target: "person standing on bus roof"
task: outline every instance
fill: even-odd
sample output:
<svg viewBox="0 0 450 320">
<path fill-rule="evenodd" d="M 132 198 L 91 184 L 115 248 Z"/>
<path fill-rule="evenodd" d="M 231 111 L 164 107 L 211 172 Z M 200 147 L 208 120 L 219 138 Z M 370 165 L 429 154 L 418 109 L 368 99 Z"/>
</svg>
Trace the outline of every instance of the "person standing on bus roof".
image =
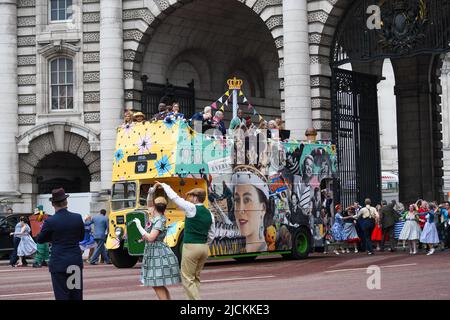
<svg viewBox="0 0 450 320">
<path fill-rule="evenodd" d="M 164 120 L 166 117 L 168 113 L 167 111 L 167 107 L 165 103 L 160 103 L 158 106 L 158 108 L 159 112 L 153 115 L 151 121 L 155 121 Z"/>
<path fill-rule="evenodd" d="M 168 113 L 165 119 L 166 122 L 170 122 L 175 121 L 179 119 L 183 119 L 185 118 L 184 114 L 179 112 L 180 111 L 180 107 L 178 102 L 173 102 L 172 106 L 172 110 Z"/>
<path fill-rule="evenodd" d="M 206 198 L 206 193 L 204 189 L 198 188 L 194 188 L 187 193 L 187 200 L 182 199 L 170 186 L 164 183 L 155 182 L 154 188 L 162 187 L 169 198 L 180 208 L 184 211 L 186 216 L 185 223 L 184 235 L 181 264 L 181 277 L 183 286 L 188 299 L 193 300 L 200 300 L 200 274 L 207 259 L 208 255 L 208 245 L 213 241 L 215 233 L 215 223 L 213 214 L 205 207 L 204 202 Z"/>
</svg>

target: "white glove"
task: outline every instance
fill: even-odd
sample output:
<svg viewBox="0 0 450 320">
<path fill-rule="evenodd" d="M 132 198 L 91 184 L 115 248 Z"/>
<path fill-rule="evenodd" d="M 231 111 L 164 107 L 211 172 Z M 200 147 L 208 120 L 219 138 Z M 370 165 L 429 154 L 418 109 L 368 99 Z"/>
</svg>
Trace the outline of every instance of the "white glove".
<svg viewBox="0 0 450 320">
<path fill-rule="evenodd" d="M 141 222 L 138 218 L 134 218 L 136 219 L 133 219 L 133 223 L 134 221 L 136 225 L 138 230 L 143 237 L 147 233 L 143 227 L 142 228 Z"/>
</svg>

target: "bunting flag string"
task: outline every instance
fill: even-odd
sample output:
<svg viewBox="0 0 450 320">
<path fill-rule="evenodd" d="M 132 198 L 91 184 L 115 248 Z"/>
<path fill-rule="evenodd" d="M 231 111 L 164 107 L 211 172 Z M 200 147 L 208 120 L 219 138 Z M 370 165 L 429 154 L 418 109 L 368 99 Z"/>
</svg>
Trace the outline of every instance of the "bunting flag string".
<svg viewBox="0 0 450 320">
<path fill-rule="evenodd" d="M 227 103 L 226 104 L 228 107 L 228 102 L 231 96 L 231 90 L 229 90 L 223 94 L 219 99 L 210 105 L 212 109 L 218 109 L 223 110 L 223 104 Z"/>
<path fill-rule="evenodd" d="M 211 104 L 211 108 L 217 110 L 221 110 L 223 113 L 225 110 L 225 106 L 227 109 L 230 104 L 229 102 L 231 98 L 233 95 L 233 90 L 227 90 L 218 100 Z M 247 104 L 247 108 L 250 112 L 251 109 L 254 116 L 258 116 L 260 122 L 265 119 L 258 113 L 256 109 L 249 101 L 242 90 L 239 90 L 238 95 L 238 103 L 243 104 Z"/>
</svg>

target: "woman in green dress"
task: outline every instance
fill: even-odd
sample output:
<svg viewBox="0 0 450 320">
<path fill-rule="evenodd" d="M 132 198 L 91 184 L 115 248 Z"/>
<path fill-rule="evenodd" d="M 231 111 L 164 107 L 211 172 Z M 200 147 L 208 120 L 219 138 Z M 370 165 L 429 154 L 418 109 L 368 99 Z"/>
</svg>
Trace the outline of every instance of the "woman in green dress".
<svg viewBox="0 0 450 320">
<path fill-rule="evenodd" d="M 178 259 L 168 245 L 163 241 L 167 231 L 166 223 L 167 219 L 164 215 L 167 205 L 167 200 L 163 197 L 157 197 L 153 202 L 152 197 L 155 188 L 151 188 L 147 199 L 150 216 L 147 226 L 143 228 L 139 219 L 133 219 L 145 242 L 145 246 L 141 274 L 141 281 L 144 286 L 151 286 L 160 300 L 171 300 L 170 294 L 166 286 L 177 284 L 181 282 Z"/>
</svg>

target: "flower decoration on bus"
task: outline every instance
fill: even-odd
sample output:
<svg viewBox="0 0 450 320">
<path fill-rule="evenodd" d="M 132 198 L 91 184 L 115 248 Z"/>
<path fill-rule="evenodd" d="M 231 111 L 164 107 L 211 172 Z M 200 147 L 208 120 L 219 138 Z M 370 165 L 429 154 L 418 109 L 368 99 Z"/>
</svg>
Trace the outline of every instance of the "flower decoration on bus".
<svg viewBox="0 0 450 320">
<path fill-rule="evenodd" d="M 134 126 L 134 123 L 125 123 L 127 124 L 123 123 L 121 127 L 124 132 L 124 133 L 128 135 L 130 133 Z"/>
<path fill-rule="evenodd" d="M 114 157 L 116 162 L 117 163 L 124 158 L 123 150 L 121 148 L 119 149 L 114 153 Z"/>
<path fill-rule="evenodd" d="M 151 143 L 150 138 L 149 136 L 145 136 L 143 137 L 139 137 L 139 138 L 136 144 L 139 150 L 139 154 L 142 154 L 150 151 Z"/>
<path fill-rule="evenodd" d="M 157 161 L 155 164 L 155 166 L 158 172 L 158 176 L 161 176 L 167 173 L 172 169 L 172 165 L 169 163 L 169 159 L 167 155 L 164 155 L 161 160 Z"/>
<path fill-rule="evenodd" d="M 194 140 L 197 135 L 197 132 L 189 126 L 186 126 L 186 130 L 188 135 L 187 135 L 189 140 L 191 141 Z"/>
<path fill-rule="evenodd" d="M 173 125 L 174 127 L 175 122 L 176 122 L 174 118 L 170 116 L 169 116 L 165 118 L 163 122 L 165 126 L 169 129 L 172 129 Z"/>
</svg>

